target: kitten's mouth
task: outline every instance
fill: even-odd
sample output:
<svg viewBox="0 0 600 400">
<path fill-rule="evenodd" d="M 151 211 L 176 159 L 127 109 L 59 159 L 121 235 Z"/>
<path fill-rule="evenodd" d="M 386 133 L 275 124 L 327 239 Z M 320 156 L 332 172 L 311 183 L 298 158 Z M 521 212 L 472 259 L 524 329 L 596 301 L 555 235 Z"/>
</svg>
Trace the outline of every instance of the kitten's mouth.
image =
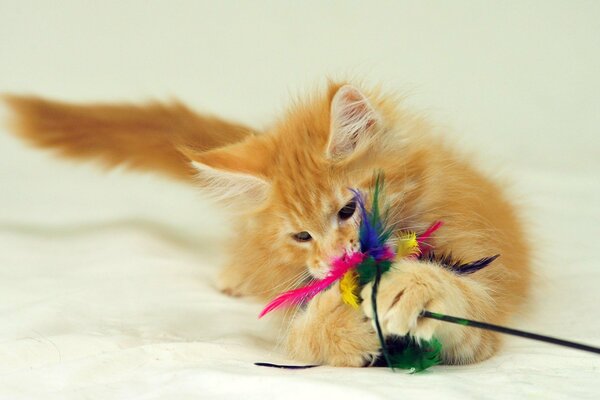
<svg viewBox="0 0 600 400">
<path fill-rule="evenodd" d="M 360 244 L 357 239 L 357 241 L 352 241 L 347 244 L 341 253 L 333 257 L 331 257 L 327 263 L 323 262 L 320 262 L 319 265 L 307 265 L 307 269 L 309 273 L 314 279 L 319 280 L 325 279 L 330 273 L 333 267 L 332 266 L 335 260 L 341 257 L 348 256 L 360 250 Z"/>
<path fill-rule="evenodd" d="M 308 271 L 313 278 L 317 280 L 321 280 L 325 278 L 329 273 L 331 268 L 329 266 L 326 268 L 321 268 L 315 269 L 317 268 L 308 267 Z"/>
</svg>

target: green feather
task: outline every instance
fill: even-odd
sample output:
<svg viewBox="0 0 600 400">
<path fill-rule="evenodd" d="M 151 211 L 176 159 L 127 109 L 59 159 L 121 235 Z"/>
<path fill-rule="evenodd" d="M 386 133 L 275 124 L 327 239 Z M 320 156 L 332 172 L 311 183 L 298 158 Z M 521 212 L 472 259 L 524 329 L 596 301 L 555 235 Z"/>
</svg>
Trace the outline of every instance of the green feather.
<svg viewBox="0 0 600 400">
<path fill-rule="evenodd" d="M 376 272 L 376 263 L 373 257 L 370 256 L 366 258 L 358 265 L 357 270 L 359 278 L 359 284 L 362 286 L 374 280 Z"/>
<path fill-rule="evenodd" d="M 432 366 L 437 365 L 441 362 L 441 353 L 442 345 L 435 337 L 428 341 L 422 341 L 419 343 L 413 340 L 408 340 L 402 349 L 388 349 L 388 356 L 391 368 L 408 369 L 412 373 L 424 371 Z"/>
</svg>

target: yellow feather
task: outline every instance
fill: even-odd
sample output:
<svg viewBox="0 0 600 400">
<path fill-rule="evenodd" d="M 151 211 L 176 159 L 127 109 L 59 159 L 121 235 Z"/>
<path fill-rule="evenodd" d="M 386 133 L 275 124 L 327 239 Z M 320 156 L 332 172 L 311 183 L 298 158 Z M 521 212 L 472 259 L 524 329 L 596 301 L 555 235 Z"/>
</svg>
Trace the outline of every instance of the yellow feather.
<svg viewBox="0 0 600 400">
<path fill-rule="evenodd" d="M 356 309 L 360 308 L 359 307 L 357 291 L 358 291 L 358 276 L 356 271 L 347 271 L 339 282 L 339 287 L 341 294 L 343 302 L 351 306 Z"/>
<path fill-rule="evenodd" d="M 396 260 L 409 256 L 414 256 L 420 254 L 416 233 L 412 232 L 408 232 L 406 233 L 401 233 L 398 238 Z"/>
</svg>

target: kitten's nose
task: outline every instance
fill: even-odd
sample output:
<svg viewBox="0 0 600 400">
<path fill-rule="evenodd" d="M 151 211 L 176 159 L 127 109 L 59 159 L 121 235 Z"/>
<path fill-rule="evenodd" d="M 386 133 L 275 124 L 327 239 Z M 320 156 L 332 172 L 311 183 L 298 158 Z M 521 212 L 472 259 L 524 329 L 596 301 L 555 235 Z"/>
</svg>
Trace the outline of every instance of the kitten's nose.
<svg viewBox="0 0 600 400">
<path fill-rule="evenodd" d="M 356 252 L 360 250 L 360 243 L 356 240 L 350 240 L 346 245 L 345 249 L 346 253 L 352 253 Z"/>
</svg>

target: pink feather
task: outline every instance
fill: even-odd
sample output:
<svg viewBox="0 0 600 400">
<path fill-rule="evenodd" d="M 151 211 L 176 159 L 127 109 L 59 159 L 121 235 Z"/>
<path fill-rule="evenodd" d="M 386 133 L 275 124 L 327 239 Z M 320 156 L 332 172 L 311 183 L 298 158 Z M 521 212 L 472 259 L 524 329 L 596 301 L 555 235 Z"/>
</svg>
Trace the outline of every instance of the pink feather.
<svg viewBox="0 0 600 400">
<path fill-rule="evenodd" d="M 267 305 L 259 314 L 259 318 L 274 310 L 284 306 L 296 305 L 311 299 L 317 294 L 327 288 L 332 284 L 339 279 L 348 271 L 355 267 L 363 261 L 364 257 L 363 253 L 358 252 L 350 255 L 345 254 L 332 262 L 332 267 L 327 276 L 323 279 L 306 286 L 283 293 L 278 296 Z"/>
<path fill-rule="evenodd" d="M 424 253 L 428 251 L 432 246 L 432 245 L 425 243 L 425 241 L 429 240 L 433 234 L 434 233 L 443 225 L 443 221 L 437 221 L 429 227 L 424 233 L 420 235 L 417 239 L 421 253 Z"/>
</svg>

